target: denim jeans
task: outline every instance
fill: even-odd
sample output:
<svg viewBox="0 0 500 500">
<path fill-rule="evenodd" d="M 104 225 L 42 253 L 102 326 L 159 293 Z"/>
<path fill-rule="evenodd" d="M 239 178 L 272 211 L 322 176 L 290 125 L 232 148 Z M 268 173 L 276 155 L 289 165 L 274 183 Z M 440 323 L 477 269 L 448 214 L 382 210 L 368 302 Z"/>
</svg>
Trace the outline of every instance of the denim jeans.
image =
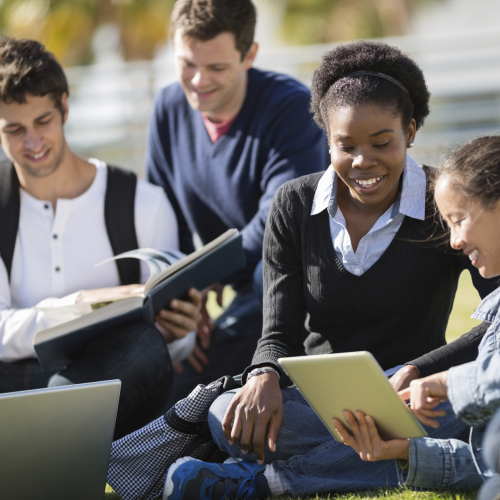
<svg viewBox="0 0 500 500">
<path fill-rule="evenodd" d="M 59 372 L 43 372 L 36 359 L 21 360 L 15 363 L 0 363 L 0 392 L 8 392 L 75 384 L 115 379 L 119 379 L 122 383 L 114 439 L 118 439 L 142 427 L 162 414 L 163 406 L 173 382 L 173 371 L 167 348 L 163 338 L 157 330 L 143 322 L 133 322 L 113 329 L 89 345 L 79 358 Z"/>
<path fill-rule="evenodd" d="M 500 478 L 499 474 L 500 470 L 500 410 L 498 410 L 488 425 L 484 434 L 482 453 L 482 457 L 486 466 L 495 473 L 486 482 L 479 492 L 478 500 L 492 500 L 498 495 L 500 495 Z"/>
<path fill-rule="evenodd" d="M 262 332 L 262 302 L 250 285 L 244 289 L 240 291 L 224 313 L 217 320 L 210 347 L 204 352 L 210 361 L 204 368 L 202 373 L 198 373 L 191 367 L 187 361 L 183 361 L 183 373 L 179 375 L 175 373 L 174 386 L 165 409 L 172 407 L 175 403 L 184 398 L 199 384 L 207 385 L 225 375 L 237 375 L 243 372 L 251 363 L 257 344 Z"/>
<path fill-rule="evenodd" d="M 399 486 L 396 460 L 390 460 L 375 462 L 363 462 L 351 448 L 336 441 L 297 389 L 292 387 L 283 389 L 284 419 L 277 441 L 277 450 L 273 454 L 265 445 L 265 463 L 273 465 L 274 470 L 280 477 L 291 494 L 296 497 L 310 494 L 334 491 L 350 491 Z M 214 440 L 222 450 L 234 457 L 254 461 L 254 457 L 249 454 L 242 454 L 238 446 L 229 444 L 224 435 L 221 424 L 226 410 L 236 391 L 232 390 L 222 395 L 211 406 L 208 420 Z M 455 438 L 463 435 L 467 427 L 454 417 L 449 404 L 444 404 L 448 415 L 440 420 L 441 427 L 436 430 L 427 428 L 428 434 L 435 438 Z"/>
</svg>

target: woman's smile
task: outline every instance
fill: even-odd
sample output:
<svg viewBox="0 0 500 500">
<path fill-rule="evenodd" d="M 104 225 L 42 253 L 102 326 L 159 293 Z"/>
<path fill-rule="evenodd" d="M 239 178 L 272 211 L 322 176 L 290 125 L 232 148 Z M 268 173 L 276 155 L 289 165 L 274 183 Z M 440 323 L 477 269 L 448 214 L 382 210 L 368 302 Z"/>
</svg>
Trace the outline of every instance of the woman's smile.
<svg viewBox="0 0 500 500">
<path fill-rule="evenodd" d="M 383 174 L 382 176 L 371 178 L 365 179 L 367 178 L 352 179 L 358 190 L 362 193 L 367 194 L 377 191 L 382 183 L 385 176 Z"/>
</svg>

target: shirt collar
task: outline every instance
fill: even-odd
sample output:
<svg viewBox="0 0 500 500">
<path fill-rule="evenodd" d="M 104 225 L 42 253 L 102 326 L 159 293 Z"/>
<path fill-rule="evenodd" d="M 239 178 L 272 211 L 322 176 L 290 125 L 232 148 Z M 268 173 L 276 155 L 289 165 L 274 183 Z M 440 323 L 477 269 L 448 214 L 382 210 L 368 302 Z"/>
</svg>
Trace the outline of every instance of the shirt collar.
<svg viewBox="0 0 500 500">
<path fill-rule="evenodd" d="M 500 288 L 497 288 L 483 299 L 471 317 L 482 321 L 486 321 L 492 324 L 499 315 L 500 307 Z"/>
<path fill-rule="evenodd" d="M 412 157 L 407 154 L 403 176 L 402 190 L 400 194 L 398 212 L 415 219 L 424 220 L 425 216 L 426 180 L 425 172 L 418 165 Z M 311 215 L 315 215 L 327 209 L 332 216 L 333 208 L 337 206 L 336 198 L 337 190 L 337 175 L 331 164 L 321 178 L 317 186 L 312 206 Z"/>
</svg>

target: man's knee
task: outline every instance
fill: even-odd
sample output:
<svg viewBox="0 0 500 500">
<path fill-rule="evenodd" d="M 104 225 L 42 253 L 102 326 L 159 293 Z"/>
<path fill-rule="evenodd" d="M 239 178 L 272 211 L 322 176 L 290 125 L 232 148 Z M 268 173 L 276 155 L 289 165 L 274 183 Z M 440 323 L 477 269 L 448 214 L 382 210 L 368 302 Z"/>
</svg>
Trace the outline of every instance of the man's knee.
<svg viewBox="0 0 500 500">
<path fill-rule="evenodd" d="M 161 334 L 153 327 L 143 322 L 133 322 L 116 328 L 90 344 L 80 358 L 52 378 L 51 385 L 67 385 L 57 382 L 67 380 L 71 383 L 82 383 L 103 380 L 118 379 L 122 381 L 122 396 L 131 389 L 138 396 L 147 399 L 155 395 L 160 391 L 164 393 L 169 391 L 173 382 L 173 370 L 167 347 Z"/>
<path fill-rule="evenodd" d="M 208 422 L 214 442 L 223 450 L 227 449 L 228 443 L 223 431 L 222 424 L 226 411 L 238 389 L 227 392 L 218 397 L 210 407 L 208 417 Z"/>
<path fill-rule="evenodd" d="M 125 332 L 121 348 L 124 355 L 117 367 L 117 376 L 121 371 L 122 383 L 127 382 L 139 387 L 145 397 L 151 397 L 161 391 L 166 397 L 173 384 L 173 370 L 167 346 L 162 336 L 155 328 L 141 322 L 129 332 Z"/>
</svg>

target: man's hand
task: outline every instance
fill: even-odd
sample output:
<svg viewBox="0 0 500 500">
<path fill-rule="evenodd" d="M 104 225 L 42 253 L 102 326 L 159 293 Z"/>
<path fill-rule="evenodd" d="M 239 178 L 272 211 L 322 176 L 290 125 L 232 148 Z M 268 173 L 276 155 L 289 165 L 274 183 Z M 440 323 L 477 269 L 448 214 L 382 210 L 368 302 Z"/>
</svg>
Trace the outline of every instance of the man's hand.
<svg viewBox="0 0 500 500">
<path fill-rule="evenodd" d="M 82 291 L 77 297 L 75 303 L 85 303 L 94 304 L 114 301 L 135 296 L 139 297 L 143 296 L 145 285 L 135 284 L 131 285 L 112 287 Z"/>
<path fill-rule="evenodd" d="M 231 445 L 235 443 L 239 446 L 243 453 L 253 452 L 259 464 L 264 462 L 264 444 L 267 430 L 268 434 L 267 445 L 272 452 L 276 452 L 276 443 L 281 425 L 283 421 L 283 405 L 281 391 L 277 374 L 272 372 L 267 372 L 253 377 L 236 394 L 228 408 L 222 422 L 222 426 L 226 437 Z"/>
<path fill-rule="evenodd" d="M 447 392 L 447 371 L 446 371 L 420 379 L 414 380 L 410 383 L 410 387 L 400 392 L 399 395 L 405 401 L 410 400 L 410 409 L 423 424 L 431 427 L 438 428 L 440 424 L 434 418 L 447 415 L 444 410 L 433 410 L 439 403 L 448 399 Z"/>
<path fill-rule="evenodd" d="M 190 355 L 186 359 L 187 361 L 197 373 L 202 373 L 203 369 L 209 363 L 209 359 L 203 351 L 201 347 L 196 343 L 195 344 L 194 349 Z"/>
<path fill-rule="evenodd" d="M 221 308 L 223 304 L 223 293 L 224 285 L 218 282 L 217 282 L 202 291 L 202 307 L 201 312 L 202 316 L 202 320 L 199 322 L 197 332 L 201 347 L 204 349 L 209 349 L 211 339 L 211 335 L 215 327 L 215 323 L 210 317 L 206 308 L 206 304 L 209 290 L 217 293 L 217 303 Z"/>
<path fill-rule="evenodd" d="M 420 374 L 414 365 L 406 365 L 396 372 L 389 380 L 391 384 L 397 392 L 401 391 L 409 387 L 411 381 L 420 378 Z"/>
<path fill-rule="evenodd" d="M 359 455 L 362 460 L 367 461 L 374 461 L 392 459 L 399 459 L 408 460 L 409 456 L 409 443 L 408 439 L 394 439 L 386 441 L 381 439 L 372 417 L 366 416 L 360 411 L 356 411 L 354 415 L 348 411 L 344 411 L 343 415 L 352 430 L 352 434 L 349 433 L 340 420 L 333 419 L 336 430 L 341 437 L 345 444 L 353 448 Z"/>
<path fill-rule="evenodd" d="M 224 286 L 217 282 L 203 290 L 201 293 L 201 319 L 198 323 L 197 332 L 197 342 L 190 356 L 185 359 L 197 373 L 201 373 L 206 365 L 208 365 L 209 361 L 207 356 L 203 351 L 210 347 L 212 333 L 215 327 L 215 323 L 211 318 L 206 308 L 206 304 L 209 291 L 215 291 L 217 294 L 217 302 L 222 308 L 222 294 Z M 181 376 L 183 372 L 183 368 L 181 364 L 175 366 L 176 372 Z"/>
<path fill-rule="evenodd" d="M 191 288 L 188 293 L 191 301 L 182 301 L 174 298 L 170 303 L 171 310 L 162 309 L 155 317 L 156 322 L 156 326 L 165 339 L 167 343 L 183 337 L 191 331 L 196 330 L 201 318 L 201 312 L 202 298 L 201 294 L 198 290 Z"/>
</svg>

